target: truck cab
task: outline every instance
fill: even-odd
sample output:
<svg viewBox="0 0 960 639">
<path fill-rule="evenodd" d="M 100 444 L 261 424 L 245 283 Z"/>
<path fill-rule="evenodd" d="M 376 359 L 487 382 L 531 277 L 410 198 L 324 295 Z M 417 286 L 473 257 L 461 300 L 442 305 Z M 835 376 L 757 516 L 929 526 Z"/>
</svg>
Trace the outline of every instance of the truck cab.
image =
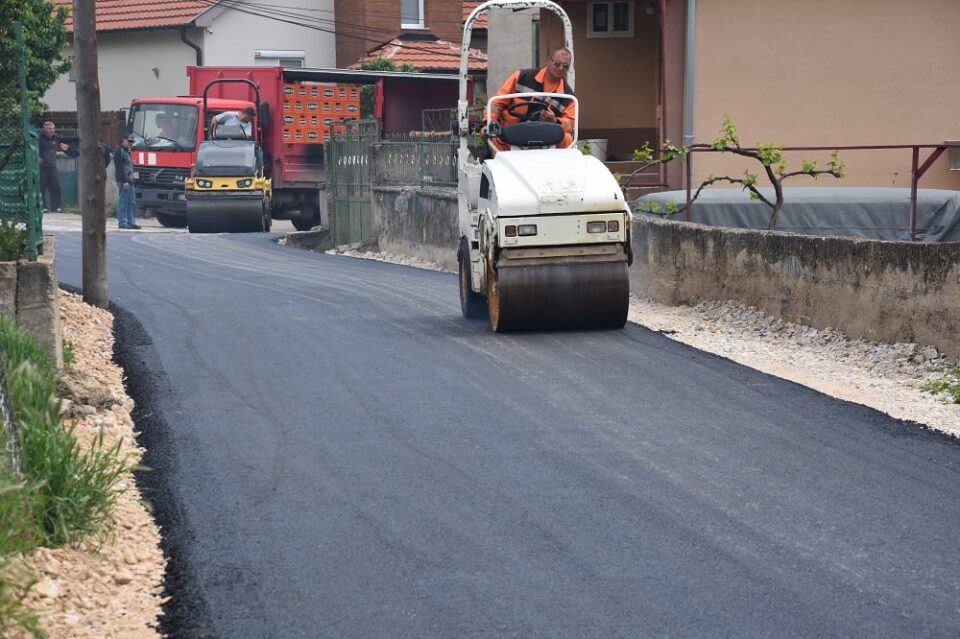
<svg viewBox="0 0 960 639">
<path fill-rule="evenodd" d="M 161 98 L 142 98 L 133 100 L 128 118 L 128 133 L 135 137 L 131 152 L 134 167 L 138 211 L 152 210 L 161 224 L 172 227 L 184 227 L 187 223 L 186 204 L 183 185 L 195 164 L 198 147 L 204 139 L 204 133 L 211 117 L 225 111 L 242 109 L 253 104 L 246 100 L 214 99 L 208 100 L 206 116 L 201 115 L 204 100 L 199 97 L 165 97 Z"/>
</svg>

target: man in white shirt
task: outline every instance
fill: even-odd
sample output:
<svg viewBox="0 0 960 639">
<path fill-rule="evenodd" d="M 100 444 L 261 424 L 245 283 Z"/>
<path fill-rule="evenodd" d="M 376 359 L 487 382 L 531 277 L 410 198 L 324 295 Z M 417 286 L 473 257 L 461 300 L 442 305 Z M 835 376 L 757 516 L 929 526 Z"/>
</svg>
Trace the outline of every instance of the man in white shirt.
<svg viewBox="0 0 960 639">
<path fill-rule="evenodd" d="M 255 110 L 249 106 L 235 112 L 231 111 L 221 113 L 213 117 L 211 124 L 210 137 L 215 138 L 218 125 L 231 126 L 240 125 L 244 133 L 245 137 L 249 139 L 253 137 L 252 128 L 252 119 L 255 114 Z"/>
</svg>

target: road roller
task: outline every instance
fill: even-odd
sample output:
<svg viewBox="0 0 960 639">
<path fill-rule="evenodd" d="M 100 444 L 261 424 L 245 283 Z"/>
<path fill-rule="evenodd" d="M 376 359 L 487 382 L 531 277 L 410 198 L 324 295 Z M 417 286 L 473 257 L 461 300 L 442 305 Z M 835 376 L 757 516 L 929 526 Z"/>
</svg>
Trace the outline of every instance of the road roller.
<svg viewBox="0 0 960 639">
<path fill-rule="evenodd" d="M 199 147 L 191 177 L 184 181 L 188 228 L 191 233 L 237 233 L 269 231 L 271 224 L 270 207 L 273 183 L 266 177 L 262 151 L 260 144 L 259 117 L 258 126 L 251 138 L 240 125 L 220 125 L 215 128 L 215 137 L 203 141 Z M 250 85 L 256 96 L 257 114 L 260 106 L 258 89 L 255 83 L 244 79 L 218 79 L 209 83 L 204 92 L 204 113 L 209 113 L 207 109 L 207 93 L 214 84 L 229 82 L 238 82 Z"/>
<path fill-rule="evenodd" d="M 491 6 L 509 9 L 536 7 L 554 12 L 564 25 L 565 45 L 572 53 L 572 26 L 565 12 L 550 0 L 491 0 L 476 7 L 465 23 L 461 55 L 458 112 L 459 287 L 462 315 L 467 318 L 488 318 L 494 332 L 534 330 L 620 328 L 626 323 L 629 301 L 628 267 L 632 261 L 630 208 L 615 177 L 600 160 L 575 148 L 578 122 L 574 122 L 573 143 L 567 148 L 558 148 L 566 133 L 560 124 L 541 121 L 535 116 L 561 99 L 579 106 L 574 95 L 528 92 L 490 98 L 486 108 L 485 131 L 491 157 L 480 159 L 471 152 L 468 142 L 472 135 L 467 110 L 467 55 L 473 22 Z M 488 115 L 495 100 L 511 99 L 511 112 L 519 122 L 501 126 Z M 572 63 L 566 79 L 572 86 L 575 72 Z"/>
</svg>

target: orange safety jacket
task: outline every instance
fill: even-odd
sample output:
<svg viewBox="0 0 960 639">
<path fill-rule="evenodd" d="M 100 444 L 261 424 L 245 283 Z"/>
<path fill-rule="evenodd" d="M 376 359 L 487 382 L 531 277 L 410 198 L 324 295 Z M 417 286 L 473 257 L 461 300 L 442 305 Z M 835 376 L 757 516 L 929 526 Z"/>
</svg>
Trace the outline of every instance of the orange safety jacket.
<svg viewBox="0 0 960 639">
<path fill-rule="evenodd" d="M 525 69 L 514 72 L 498 90 L 496 95 L 504 95 L 516 93 L 543 92 L 575 95 L 573 90 L 563 79 L 555 80 L 548 73 L 546 67 L 538 69 Z M 557 146 L 561 148 L 569 147 L 572 143 L 575 124 L 576 106 L 572 100 L 551 97 L 545 99 L 551 106 L 565 132 L 564 138 Z M 514 104 L 524 104 L 524 100 L 518 98 L 498 101 L 494 98 L 491 106 L 490 119 L 499 121 L 503 127 L 519 122 L 519 118 L 510 115 L 506 110 Z M 509 146 L 493 137 L 494 144 L 501 150 L 508 150 Z"/>
</svg>

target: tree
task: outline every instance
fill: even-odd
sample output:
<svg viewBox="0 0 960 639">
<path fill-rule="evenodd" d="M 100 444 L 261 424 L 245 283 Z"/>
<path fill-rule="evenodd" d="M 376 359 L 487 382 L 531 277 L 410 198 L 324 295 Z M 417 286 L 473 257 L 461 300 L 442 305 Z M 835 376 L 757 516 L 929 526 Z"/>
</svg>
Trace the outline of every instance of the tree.
<svg viewBox="0 0 960 639">
<path fill-rule="evenodd" d="M 0 122 L 5 124 L 17 119 L 20 115 L 16 46 L 13 28 L 14 21 L 22 24 L 25 47 L 30 113 L 32 117 L 38 117 L 48 109 L 40 100 L 58 77 L 70 69 L 70 61 L 63 58 L 63 52 L 69 43 L 65 23 L 68 13 L 67 7 L 57 7 L 48 0 L 5 0 L 0 3 Z"/>
<path fill-rule="evenodd" d="M 815 161 L 801 160 L 801 169 L 788 172 L 782 145 L 758 143 L 755 148 L 746 148 L 741 146 L 738 132 L 729 117 L 725 115 L 720 135 L 710 144 L 696 144 L 685 147 L 677 147 L 668 140 L 661 149 L 661 157 L 654 160 L 652 148 L 647 144 L 641 149 L 634 152 L 634 161 L 647 161 L 645 168 L 653 164 L 686 159 L 687 154 L 693 149 L 699 148 L 710 149 L 723 153 L 730 153 L 754 159 L 760 163 L 767 179 L 775 190 L 773 200 L 765 196 L 757 187 L 758 175 L 748 170 L 740 177 L 710 175 L 700 184 L 690 201 L 695 201 L 706 187 L 721 182 L 740 185 L 742 189 L 749 192 L 751 200 L 759 200 L 772 209 L 768 229 L 775 229 L 784 200 L 783 191 L 783 181 L 796 176 L 805 175 L 815 179 L 821 175 L 830 175 L 838 179 L 845 176 L 845 167 L 835 150 L 832 154 L 827 169 L 818 169 Z M 668 215 L 680 212 L 684 208 L 672 203 L 661 209 L 656 202 L 648 201 L 648 212 Z"/>
<path fill-rule="evenodd" d="M 373 60 L 367 60 L 361 63 L 361 69 L 364 70 L 419 73 L 419 69 L 412 65 L 405 63 L 401 65 L 397 65 L 391 59 L 380 56 Z M 375 89 L 373 85 L 366 84 L 361 87 L 361 118 L 367 119 L 374 117 L 374 109 Z"/>
</svg>

